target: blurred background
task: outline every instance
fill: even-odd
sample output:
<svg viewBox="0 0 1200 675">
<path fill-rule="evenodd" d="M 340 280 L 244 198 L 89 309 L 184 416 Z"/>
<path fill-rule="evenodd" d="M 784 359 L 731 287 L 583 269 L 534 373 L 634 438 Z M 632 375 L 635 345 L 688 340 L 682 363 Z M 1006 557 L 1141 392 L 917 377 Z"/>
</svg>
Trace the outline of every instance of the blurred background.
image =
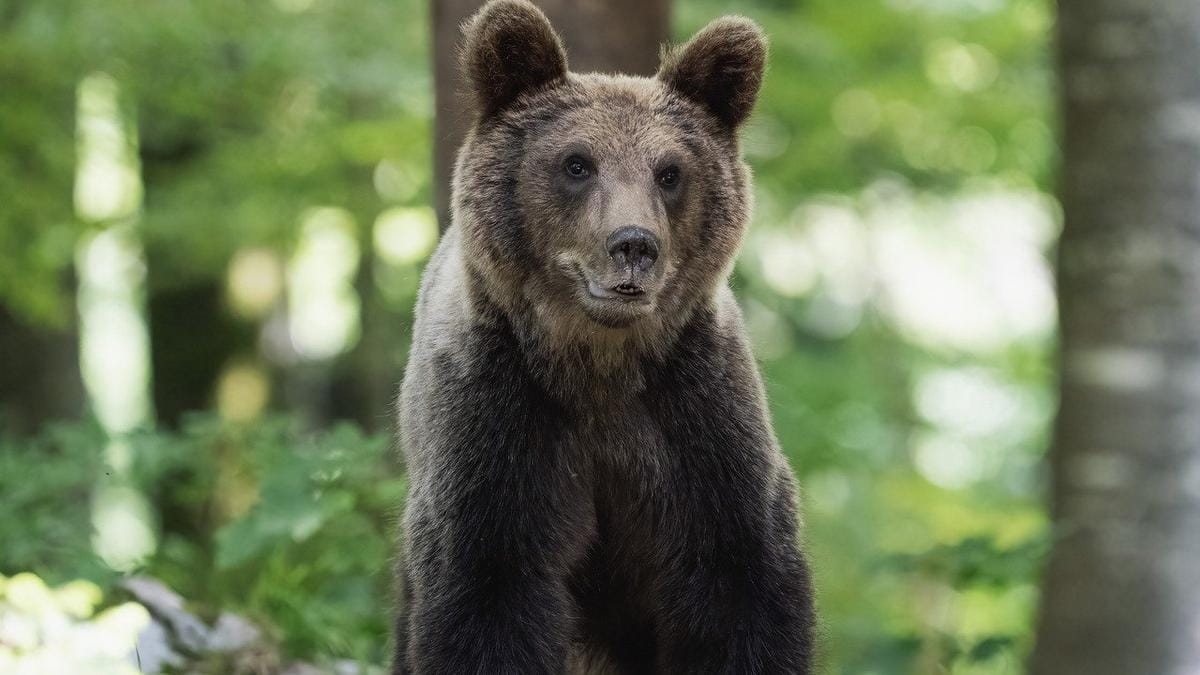
<svg viewBox="0 0 1200 675">
<path fill-rule="evenodd" d="M 406 488 L 393 448 L 393 397 L 405 363 L 419 274 L 438 237 L 447 162 L 467 118 L 452 71 L 456 24 L 479 3 L 452 0 L 223 0 L 154 2 L 5 0 L 0 6 L 0 671 L 124 673 L 133 638 L 153 622 L 180 631 L 130 579 L 154 579 L 180 595 L 191 619 L 211 628 L 225 612 L 257 626 L 252 648 L 210 652 L 166 640 L 163 648 L 198 672 L 369 671 L 388 661 L 391 538 Z M 1058 158 L 1049 0 L 643 0 L 639 2 L 542 2 L 566 40 L 573 67 L 653 73 L 661 40 L 681 41 L 714 17 L 735 11 L 761 21 L 771 38 L 770 68 L 757 112 L 743 134 L 745 154 L 757 177 L 755 218 L 733 277 L 765 376 L 778 435 L 802 485 L 806 530 L 824 624 L 824 673 L 1006 673 L 1019 671 L 1032 646 L 1038 575 L 1049 544 L 1042 461 L 1054 408 L 1055 294 L 1049 256 L 1063 220 L 1050 183 Z"/>
</svg>

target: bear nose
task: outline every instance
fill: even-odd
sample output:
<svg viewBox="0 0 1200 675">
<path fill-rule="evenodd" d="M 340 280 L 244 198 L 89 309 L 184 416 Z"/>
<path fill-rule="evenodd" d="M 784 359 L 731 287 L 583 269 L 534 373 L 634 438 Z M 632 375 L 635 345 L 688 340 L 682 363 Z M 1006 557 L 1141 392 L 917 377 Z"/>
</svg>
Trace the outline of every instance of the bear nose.
<svg viewBox="0 0 1200 675">
<path fill-rule="evenodd" d="M 638 270 L 644 271 L 650 268 L 656 261 L 659 255 L 659 241 L 653 233 L 643 228 L 634 226 L 624 226 L 613 232 L 606 241 L 606 245 L 611 258 L 621 267 L 632 267 Z"/>
</svg>

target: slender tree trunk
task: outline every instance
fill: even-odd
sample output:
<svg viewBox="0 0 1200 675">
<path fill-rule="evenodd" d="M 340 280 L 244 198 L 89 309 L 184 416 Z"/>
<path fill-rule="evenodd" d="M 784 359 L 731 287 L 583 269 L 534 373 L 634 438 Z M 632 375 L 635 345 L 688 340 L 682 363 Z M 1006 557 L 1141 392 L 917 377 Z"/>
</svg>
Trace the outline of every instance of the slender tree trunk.
<svg viewBox="0 0 1200 675">
<path fill-rule="evenodd" d="M 546 14 L 565 43 L 571 70 L 578 72 L 600 71 L 644 75 L 650 75 L 657 71 L 659 48 L 669 40 L 670 0 L 534 0 Z M 440 226 L 444 229 L 448 224 L 450 184 L 455 154 L 472 119 L 472 115 L 458 68 L 458 52 L 461 23 L 483 4 L 480 0 L 432 0 L 434 60 L 436 85 L 435 154 L 435 201 Z"/>
<path fill-rule="evenodd" d="M 1045 578 L 1038 639 L 1030 668 L 1036 675 L 1179 675 L 1200 673 L 1200 3 L 1195 0 L 1060 0 L 1059 36 L 1065 129 L 1062 199 L 1066 218 L 1058 265 L 1062 333 L 1061 402 L 1052 454 L 1055 545 Z"/>
</svg>

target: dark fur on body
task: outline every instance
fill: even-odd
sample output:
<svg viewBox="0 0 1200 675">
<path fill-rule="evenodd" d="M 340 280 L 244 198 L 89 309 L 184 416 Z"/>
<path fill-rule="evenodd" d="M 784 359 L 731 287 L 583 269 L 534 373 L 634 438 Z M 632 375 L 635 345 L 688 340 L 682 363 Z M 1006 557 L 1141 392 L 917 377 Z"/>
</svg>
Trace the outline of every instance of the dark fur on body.
<svg viewBox="0 0 1200 675">
<path fill-rule="evenodd" d="M 749 177 L 738 150 L 736 129 L 749 113 L 761 80 L 766 45 L 757 27 L 743 19 L 720 19 L 675 52 L 669 52 L 657 79 L 568 73 L 565 54 L 541 12 L 522 0 L 497 0 L 467 23 L 464 63 L 481 115 L 459 154 L 454 189 L 454 221 L 427 268 L 418 304 L 414 342 L 401 394 L 401 429 L 410 475 L 395 672 L 400 673 L 808 673 L 812 667 L 814 617 L 809 574 L 798 544 L 793 480 L 770 427 L 762 388 L 726 278 L 749 215 Z M 626 224 L 642 227 L 661 243 L 659 258 L 650 270 L 621 265 L 602 245 L 607 235 Z M 569 157 L 587 157 L 588 179 L 565 178 L 561 168 Z M 606 288 L 635 283 L 641 295 L 612 300 Z M 666 188 L 665 168 L 678 168 L 679 182 Z"/>
</svg>

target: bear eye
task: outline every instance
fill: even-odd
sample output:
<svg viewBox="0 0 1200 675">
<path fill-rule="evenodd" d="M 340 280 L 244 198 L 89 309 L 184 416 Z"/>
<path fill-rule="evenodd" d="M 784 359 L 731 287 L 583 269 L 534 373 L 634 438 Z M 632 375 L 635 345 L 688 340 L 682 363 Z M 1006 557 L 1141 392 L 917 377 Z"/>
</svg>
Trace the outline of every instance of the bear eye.
<svg viewBox="0 0 1200 675">
<path fill-rule="evenodd" d="M 583 158 L 574 155 L 566 159 L 564 165 L 564 169 L 567 175 L 572 178 L 579 179 L 587 178 L 591 173 L 586 162 Z"/>
<path fill-rule="evenodd" d="M 680 177 L 680 171 L 678 167 L 674 166 L 670 166 L 659 173 L 656 181 L 664 188 L 669 189 L 673 188 L 678 184 Z"/>
</svg>

